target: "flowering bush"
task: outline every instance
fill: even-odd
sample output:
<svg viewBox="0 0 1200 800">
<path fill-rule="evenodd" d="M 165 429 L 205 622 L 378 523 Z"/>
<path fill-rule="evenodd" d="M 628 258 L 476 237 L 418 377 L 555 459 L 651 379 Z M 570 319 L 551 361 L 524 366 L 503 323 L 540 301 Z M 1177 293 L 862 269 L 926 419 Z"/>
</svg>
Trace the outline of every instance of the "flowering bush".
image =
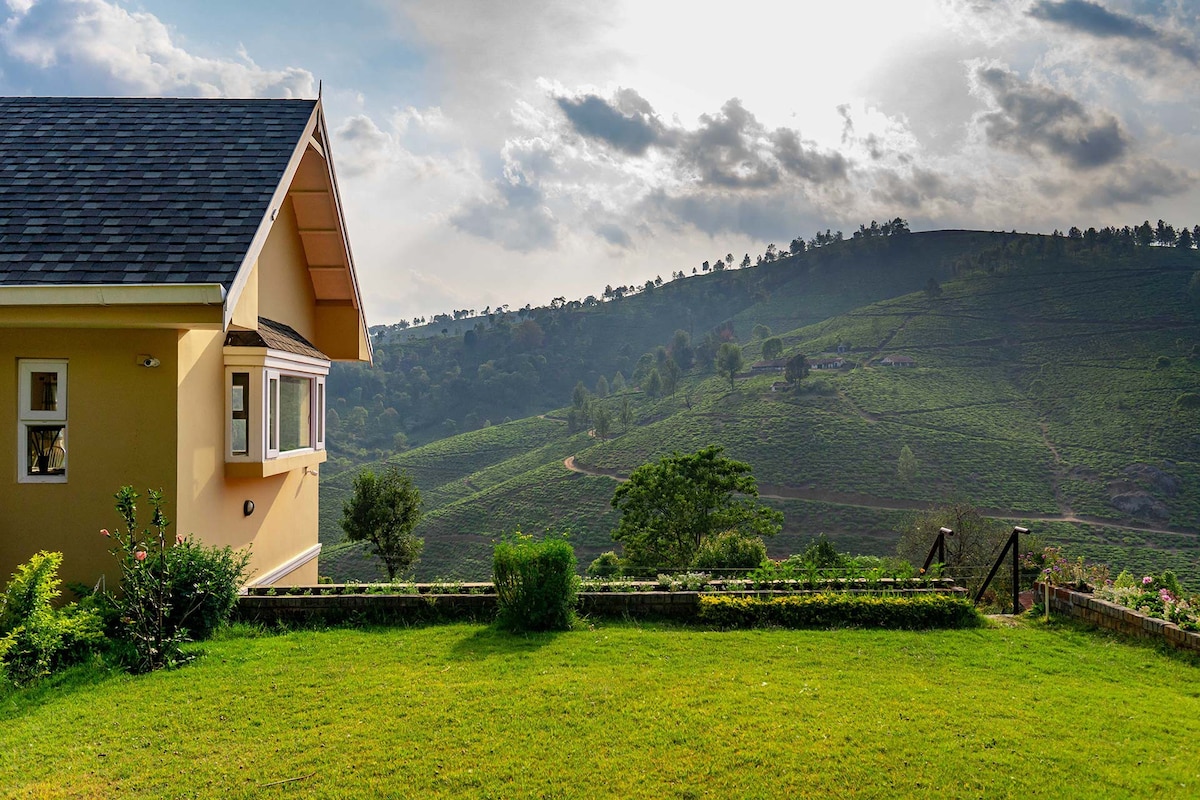
<svg viewBox="0 0 1200 800">
<path fill-rule="evenodd" d="M 1034 552 L 1024 553 L 1021 558 L 1021 565 L 1025 570 L 1037 570 L 1039 580 L 1057 586 L 1067 586 L 1086 591 L 1103 584 L 1108 580 L 1109 572 L 1107 565 L 1086 563 L 1082 556 L 1074 560 L 1066 559 L 1061 548 L 1056 546 L 1047 546 L 1040 553 Z"/>
<path fill-rule="evenodd" d="M 163 513 L 163 493 L 149 489 L 148 499 L 152 509 L 152 528 L 137 532 L 137 494 L 131 486 L 124 486 L 114 495 L 117 510 L 126 528 L 99 532 L 114 542 L 111 551 L 120 563 L 122 575 L 120 596 L 109 599 L 117 611 L 117 634 L 129 649 L 121 655 L 133 672 L 145 672 L 182 663 L 185 659 L 179 645 L 190 639 L 205 639 L 228 618 L 246 573 L 250 555 L 227 548 L 206 547 L 179 533 L 170 544 L 166 530 L 170 523 Z"/>
<path fill-rule="evenodd" d="M 125 522 L 124 532 L 119 528 L 112 532 L 102 528 L 100 534 L 114 541 L 111 551 L 120 564 L 122 576 L 120 596 L 112 599 L 118 611 L 119 635 L 132 649 L 126 658 L 131 672 L 146 672 L 182 663 L 186 660 L 179 646 L 187 639 L 183 632 L 171 627 L 170 576 L 170 566 L 166 558 L 166 529 L 169 524 L 162 511 L 162 491 L 148 490 L 148 497 L 152 510 L 152 530 L 146 529 L 137 534 L 137 494 L 131 486 L 124 486 L 114 494 L 116 509 Z"/>
<path fill-rule="evenodd" d="M 1200 594 L 1187 597 L 1173 572 L 1167 570 L 1159 576 L 1145 576 L 1140 580 L 1136 580 L 1127 572 L 1122 572 L 1115 581 L 1108 582 L 1094 591 L 1097 597 L 1137 611 L 1145 615 L 1175 623 L 1184 629 L 1200 631 Z"/>
</svg>

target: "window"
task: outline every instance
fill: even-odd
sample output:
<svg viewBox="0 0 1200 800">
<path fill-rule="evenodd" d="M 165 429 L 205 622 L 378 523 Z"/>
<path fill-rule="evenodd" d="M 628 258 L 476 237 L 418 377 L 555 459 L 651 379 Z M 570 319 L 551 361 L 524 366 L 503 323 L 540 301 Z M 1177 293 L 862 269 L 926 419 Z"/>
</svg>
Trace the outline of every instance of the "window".
<svg viewBox="0 0 1200 800">
<path fill-rule="evenodd" d="M 23 359 L 19 362 L 18 393 L 18 481 L 23 482 L 66 482 L 67 464 L 67 360 L 35 360 Z"/>
<path fill-rule="evenodd" d="M 227 467 L 227 474 L 271 474 L 294 467 L 281 464 L 277 467 L 266 466 L 270 462 L 324 451 L 325 380 L 330 362 L 276 350 L 226 347 L 226 464 L 264 465 L 262 469 L 249 467 Z"/>
<path fill-rule="evenodd" d="M 324 448 L 323 436 L 319 433 L 323 423 L 324 409 L 324 376 L 286 374 L 272 370 L 267 370 L 267 456 L 274 457 L 296 451 Z"/>
</svg>

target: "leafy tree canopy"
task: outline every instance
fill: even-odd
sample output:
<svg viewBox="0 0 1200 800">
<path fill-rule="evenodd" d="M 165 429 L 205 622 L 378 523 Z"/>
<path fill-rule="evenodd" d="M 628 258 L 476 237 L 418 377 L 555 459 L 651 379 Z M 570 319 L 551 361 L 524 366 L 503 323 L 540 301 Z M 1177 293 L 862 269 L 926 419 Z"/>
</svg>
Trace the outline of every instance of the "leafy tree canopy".
<svg viewBox="0 0 1200 800">
<path fill-rule="evenodd" d="M 617 488 L 611 504 L 621 512 L 621 520 L 612 537 L 623 544 L 625 556 L 631 565 L 661 569 L 682 569 L 691 565 L 702 542 L 708 537 L 728 531 L 736 531 L 747 536 L 772 536 L 781 530 L 783 514 L 755 500 L 758 490 L 749 465 L 723 456 L 721 447 L 711 446 L 692 454 L 682 455 L 676 453 L 635 469 L 628 481 Z"/>
<path fill-rule="evenodd" d="M 343 505 L 342 527 L 349 541 L 368 541 L 372 546 L 372 552 L 383 561 L 390 581 L 407 570 L 417 561 L 423 547 L 423 540 L 411 534 L 421 517 L 421 495 L 408 474 L 393 466 L 389 466 L 378 476 L 370 469 L 363 470 L 354 479 L 352 496 Z"/>
<path fill-rule="evenodd" d="M 735 377 L 737 372 L 742 369 L 744 362 L 741 348 L 735 343 L 728 342 L 721 345 L 716 357 L 716 363 L 719 371 L 729 376 L 731 391 L 735 390 Z"/>
</svg>

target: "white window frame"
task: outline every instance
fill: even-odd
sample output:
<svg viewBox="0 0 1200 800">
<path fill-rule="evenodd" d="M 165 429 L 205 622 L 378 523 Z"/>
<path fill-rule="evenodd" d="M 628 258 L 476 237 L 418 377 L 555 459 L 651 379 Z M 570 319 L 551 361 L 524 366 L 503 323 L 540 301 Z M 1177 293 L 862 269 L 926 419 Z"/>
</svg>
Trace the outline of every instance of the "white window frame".
<svg viewBox="0 0 1200 800">
<path fill-rule="evenodd" d="M 268 459 L 316 451 L 324 449 L 323 423 L 324 417 L 324 398 L 325 376 L 291 370 L 265 369 L 264 417 L 265 449 Z M 281 437 L 280 424 L 282 414 L 277 413 L 272 421 L 271 410 L 280 408 L 280 390 L 282 379 L 291 377 L 308 381 L 309 407 L 309 446 L 287 450 L 280 450 Z"/>
<path fill-rule="evenodd" d="M 265 348 L 225 347 L 225 462 L 230 463 L 263 463 L 292 456 L 325 451 L 324 416 L 325 384 L 330 362 L 324 360 Z M 279 418 L 271 419 L 272 403 L 278 404 L 280 377 L 300 378 L 309 381 L 309 422 L 310 446 L 286 451 L 279 450 Z M 242 400 L 247 406 L 247 453 L 237 455 L 233 451 L 233 377 L 234 373 L 249 373 L 249 386 Z"/>
<path fill-rule="evenodd" d="M 18 483 L 66 483 L 68 472 L 68 412 L 67 359 L 18 359 L 18 395 L 17 408 L 18 418 L 17 477 Z M 63 443 L 64 457 L 61 474 L 29 474 L 29 428 L 37 426 L 60 423 L 63 427 Z M 33 377 L 35 372 L 54 372 L 57 376 L 57 407 L 54 411 L 33 410 L 29 403 Z"/>
</svg>

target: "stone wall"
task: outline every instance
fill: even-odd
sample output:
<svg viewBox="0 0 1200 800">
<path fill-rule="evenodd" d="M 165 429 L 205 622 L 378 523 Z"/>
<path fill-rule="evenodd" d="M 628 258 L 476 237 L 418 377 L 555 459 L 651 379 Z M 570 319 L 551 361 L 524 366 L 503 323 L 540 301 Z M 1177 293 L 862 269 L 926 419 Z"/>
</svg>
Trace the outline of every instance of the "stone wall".
<svg viewBox="0 0 1200 800">
<path fill-rule="evenodd" d="M 1185 631 L 1172 623 L 1144 616 L 1136 611 L 1065 587 L 1051 587 L 1050 604 L 1051 612 L 1070 616 L 1109 630 L 1136 637 L 1161 640 L 1179 649 L 1200 653 L 1200 633 Z M 1037 583 L 1034 587 L 1035 601 L 1044 602 L 1045 589 L 1043 584 Z"/>
</svg>

